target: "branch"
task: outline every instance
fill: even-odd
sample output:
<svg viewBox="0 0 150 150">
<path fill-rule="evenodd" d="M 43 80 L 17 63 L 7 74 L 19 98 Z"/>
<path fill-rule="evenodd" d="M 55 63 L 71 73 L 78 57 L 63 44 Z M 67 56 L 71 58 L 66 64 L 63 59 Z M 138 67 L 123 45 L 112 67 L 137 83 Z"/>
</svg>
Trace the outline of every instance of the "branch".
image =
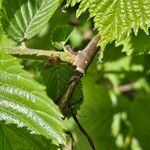
<svg viewBox="0 0 150 150">
<path fill-rule="evenodd" d="M 77 67 L 77 70 L 85 70 L 87 66 L 88 63 L 89 65 L 89 62 L 94 53 L 95 48 L 97 44 L 99 37 L 97 36 L 96 35 L 83 51 L 79 51 L 77 54 L 69 51 L 61 52 L 49 50 L 33 49 L 25 47 L 26 46 L 10 47 L 0 46 L 0 50 L 4 50 L 5 51 L 9 54 L 13 55 L 20 58 L 30 59 L 37 60 L 47 60 L 49 58 L 58 58 L 63 61 L 70 63 Z"/>
<path fill-rule="evenodd" d="M 78 51 L 78 52 L 75 56 L 75 58 L 73 62 L 73 64 L 76 68 L 73 75 L 72 76 L 70 80 L 60 96 L 56 102 L 59 106 L 60 109 L 64 116 L 66 115 L 67 109 L 69 105 L 71 97 L 73 93 L 75 88 L 78 84 L 80 80 L 84 74 L 92 60 L 97 51 L 97 44 L 99 40 L 99 36 L 95 36 L 90 42 L 82 51 Z"/>
<path fill-rule="evenodd" d="M 119 91 L 123 93 L 124 92 L 129 92 L 133 90 L 133 88 L 132 84 L 126 84 L 118 86 Z"/>
<path fill-rule="evenodd" d="M 97 51 L 97 44 L 100 38 L 99 36 L 95 36 L 89 43 L 82 51 L 78 51 L 77 53 L 73 53 L 71 48 L 65 48 L 70 50 L 70 52 L 68 51 L 62 52 L 52 51 L 40 50 L 27 48 L 23 46 L 17 47 L 0 47 L 0 49 L 4 50 L 8 53 L 18 57 L 30 59 L 34 59 L 47 60 L 50 58 L 52 58 L 52 60 L 56 58 L 59 58 L 60 60 L 68 62 L 74 65 L 76 68 L 73 75 L 65 88 L 59 98 L 57 102 L 56 102 L 59 106 L 62 113 L 66 116 L 66 113 L 69 106 L 71 97 L 74 91 L 80 80 L 88 68 L 88 67 L 92 61 L 93 58 Z M 71 113 L 80 130 L 87 138 L 93 150 L 95 150 L 95 147 L 93 142 L 91 138 L 85 130 L 81 125 L 78 120 L 75 113 Z"/>
<path fill-rule="evenodd" d="M 89 134 L 87 132 L 80 123 L 77 117 L 76 118 L 76 114 L 72 113 L 72 116 L 78 127 L 82 133 L 87 139 L 92 149 L 93 150 L 95 150 L 95 146 L 93 141 Z"/>
<path fill-rule="evenodd" d="M 75 71 L 67 85 L 60 96 L 58 98 L 56 101 L 56 103 L 59 107 L 61 111 L 64 116 L 65 117 L 67 113 L 68 109 L 67 109 L 69 105 L 70 101 L 71 98 L 76 86 L 77 86 L 80 80 L 83 75 L 83 74 L 75 70 Z"/>
<path fill-rule="evenodd" d="M 73 63 L 75 55 L 72 54 L 68 52 L 61 52 L 49 50 L 48 50 L 32 49 L 20 46 L 21 47 L 8 47 L 0 46 L 0 50 L 4 50 L 5 51 L 9 54 L 16 56 L 20 58 L 30 59 L 37 60 L 47 60 L 47 59 L 52 57 L 53 58 L 58 58 L 63 61 L 70 63 Z"/>
<path fill-rule="evenodd" d="M 92 60 L 92 59 L 96 53 L 97 51 L 97 44 L 100 38 L 98 35 L 94 37 L 93 38 L 89 43 L 82 51 L 78 51 L 78 53 L 76 55 L 75 59 L 73 63 L 74 66 L 76 66 L 76 70 L 77 70 L 82 73 L 84 74 L 85 70 L 86 71 Z"/>
</svg>

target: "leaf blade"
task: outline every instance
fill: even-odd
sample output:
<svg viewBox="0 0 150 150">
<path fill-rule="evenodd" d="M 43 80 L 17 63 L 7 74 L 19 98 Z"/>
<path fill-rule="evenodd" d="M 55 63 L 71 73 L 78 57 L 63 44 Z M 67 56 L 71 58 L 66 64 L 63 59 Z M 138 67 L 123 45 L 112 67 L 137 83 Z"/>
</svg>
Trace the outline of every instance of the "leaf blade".
<svg viewBox="0 0 150 150">
<path fill-rule="evenodd" d="M 21 42 L 25 40 L 25 39 L 29 39 L 33 37 L 35 35 L 39 33 L 49 20 L 55 11 L 61 3 L 61 0 L 50 0 L 46 1 L 42 0 L 38 1 L 36 0 L 32 1 L 28 0 L 23 1 L 17 0 L 13 1 L 13 2 L 10 0 L 3 2 L 3 15 L 2 22 L 5 32 L 8 36 L 9 37 L 17 42 Z"/>
<path fill-rule="evenodd" d="M 40 85 L 33 80 L 32 79 L 30 74 L 22 70 L 22 68 L 16 60 L 12 57 L 5 54 L 4 52 L 0 51 L 0 57 L 1 55 L 0 64 L 0 104 L 1 108 L 0 109 L 0 119 L 1 121 L 5 120 L 8 123 L 12 123 L 17 124 L 18 127 L 26 127 L 33 133 L 37 134 L 42 135 L 49 139 L 54 139 L 54 142 L 64 144 L 65 142 L 65 137 L 62 128 L 62 124 L 61 115 L 57 107 L 46 95 L 44 91 L 44 87 Z"/>
<path fill-rule="evenodd" d="M 138 32 L 139 28 L 143 29 L 148 35 L 148 29 L 150 26 L 150 3 L 148 0 L 144 1 L 140 1 L 134 0 L 133 1 L 119 0 L 114 1 L 108 0 L 104 1 L 94 0 L 83 0 L 80 4 L 79 8 L 77 11 L 77 16 L 80 16 L 84 11 L 88 10 L 90 13 L 90 17 L 94 17 L 95 26 L 96 30 L 97 28 L 101 37 L 101 44 L 99 43 L 102 46 L 103 50 L 107 43 L 109 43 L 113 41 L 113 40 L 117 40 L 119 41 L 124 37 L 128 37 L 132 31 L 133 28 L 135 35 Z M 81 1 L 75 0 L 68 0 L 68 5 L 74 6 L 77 2 Z"/>
<path fill-rule="evenodd" d="M 14 125 L 4 125 L 3 122 L 0 126 L 0 139 L 2 139 L 1 141 L 5 140 L 3 141 L 5 142 L 0 142 L 0 146 L 1 150 L 13 150 L 11 149 L 20 150 L 18 149 L 27 150 L 27 149 L 34 150 L 42 150 L 40 149 L 49 150 L 55 150 L 56 148 L 57 147 L 51 144 L 51 140 L 49 140 L 42 136 L 30 134 L 25 128 L 18 128 Z"/>
</svg>

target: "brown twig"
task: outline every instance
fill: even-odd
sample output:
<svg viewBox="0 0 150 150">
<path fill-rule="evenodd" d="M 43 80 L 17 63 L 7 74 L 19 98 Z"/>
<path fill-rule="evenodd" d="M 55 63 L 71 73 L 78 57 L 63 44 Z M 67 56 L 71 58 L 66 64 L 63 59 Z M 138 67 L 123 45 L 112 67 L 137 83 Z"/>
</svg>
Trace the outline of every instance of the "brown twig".
<svg viewBox="0 0 150 150">
<path fill-rule="evenodd" d="M 73 64 L 76 68 L 73 75 L 68 83 L 66 87 L 60 96 L 57 102 L 57 105 L 58 103 L 60 109 L 64 116 L 66 116 L 66 114 L 71 98 L 72 95 L 75 89 L 75 88 L 78 84 L 80 80 L 86 71 L 92 60 L 97 51 L 97 44 L 99 40 L 99 36 L 95 36 L 90 42 L 82 51 L 78 51 L 75 56 L 75 58 Z M 71 112 L 73 118 L 80 130 L 87 139 L 89 143 L 93 150 L 95 150 L 95 148 L 94 143 L 92 139 L 88 134 L 86 131 L 79 122 L 77 118 L 75 113 Z"/>
<path fill-rule="evenodd" d="M 82 51 L 78 51 L 78 53 L 77 53 L 75 58 L 73 64 L 76 68 L 77 72 L 78 70 L 79 72 L 84 74 L 91 62 L 94 55 L 96 54 L 97 50 L 97 44 L 100 38 L 98 35 L 96 35 Z"/>
<path fill-rule="evenodd" d="M 91 62 L 93 58 L 97 51 L 97 44 L 99 40 L 99 36 L 95 36 L 89 43 L 82 51 L 78 51 L 73 62 L 73 64 L 76 68 L 73 75 L 72 76 L 70 80 L 62 93 L 58 99 L 56 103 L 58 104 L 61 111 L 64 115 L 65 117 L 67 109 L 70 99 L 73 93 L 75 88 L 84 74 Z"/>
<path fill-rule="evenodd" d="M 119 91 L 122 92 L 129 92 L 133 90 L 133 88 L 132 84 L 126 84 L 118 86 Z"/>
<path fill-rule="evenodd" d="M 57 101 L 56 99 L 56 105 L 57 103 L 61 111 L 64 116 L 65 117 L 69 103 L 70 103 L 70 100 L 75 89 L 75 88 L 79 82 L 81 77 L 82 77 L 83 74 L 75 70 L 74 74 L 73 75 L 65 88 L 62 93 L 59 97 Z"/>
<path fill-rule="evenodd" d="M 92 149 L 92 150 L 96 150 L 94 143 L 91 137 L 90 136 L 80 123 L 78 119 L 79 118 L 77 118 L 75 113 L 71 113 L 73 118 L 76 123 L 78 127 L 82 133 L 87 139 Z"/>
</svg>

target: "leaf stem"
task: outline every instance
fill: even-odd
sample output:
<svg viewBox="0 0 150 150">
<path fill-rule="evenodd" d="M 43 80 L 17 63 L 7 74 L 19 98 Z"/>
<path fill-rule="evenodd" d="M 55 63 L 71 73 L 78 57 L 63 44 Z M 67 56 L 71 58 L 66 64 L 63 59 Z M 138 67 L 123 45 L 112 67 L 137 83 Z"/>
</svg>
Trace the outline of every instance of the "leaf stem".
<svg viewBox="0 0 150 150">
<path fill-rule="evenodd" d="M 75 55 L 68 52 L 61 52 L 49 50 L 33 49 L 20 46 L 16 47 L 8 47 L 0 46 L 0 50 L 4 50 L 5 51 L 9 54 L 13 55 L 20 58 L 30 59 L 37 60 L 46 60 L 51 57 L 53 58 L 57 58 L 56 57 L 63 61 L 70 63 L 73 63 Z"/>
</svg>

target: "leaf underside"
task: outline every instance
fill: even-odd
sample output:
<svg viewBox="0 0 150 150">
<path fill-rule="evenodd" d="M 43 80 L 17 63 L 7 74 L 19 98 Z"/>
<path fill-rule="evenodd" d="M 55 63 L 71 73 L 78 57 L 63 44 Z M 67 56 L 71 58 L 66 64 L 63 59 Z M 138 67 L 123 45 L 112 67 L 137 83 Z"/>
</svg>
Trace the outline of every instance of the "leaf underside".
<svg viewBox="0 0 150 150">
<path fill-rule="evenodd" d="M 0 57 L 1 55 L 0 62 L 0 120 L 5 122 L 9 124 L 17 124 L 18 127 L 27 127 L 27 129 L 31 131 L 31 133 L 42 135 L 49 139 L 53 139 L 53 140 L 56 144 L 60 143 L 64 144 L 65 142 L 65 138 L 64 134 L 62 130 L 62 124 L 61 115 L 56 105 L 47 97 L 43 87 L 32 79 L 30 74 L 22 70 L 22 66 L 20 66 L 18 62 L 13 57 L 6 54 L 2 51 L 0 51 Z"/>
<path fill-rule="evenodd" d="M 1 125 L 0 128 L 0 149 L 3 150 L 12 150 L 12 146 L 11 146 L 9 141 L 7 137 L 6 137 L 3 129 Z"/>
<path fill-rule="evenodd" d="M 74 69 L 72 67 L 65 63 L 61 63 L 61 62 L 53 66 L 46 66 L 45 68 L 41 69 L 41 74 L 44 82 L 47 88 L 47 93 L 53 100 L 58 101 L 59 101 L 59 99 L 63 93 L 66 86 L 69 86 L 68 83 L 70 80 L 73 74 Z M 76 111 L 78 110 L 80 106 L 83 101 L 83 94 L 82 87 L 82 83 L 80 82 L 75 88 L 75 89 L 70 99 L 69 108 L 67 109 L 72 109 L 72 111 Z"/>
<path fill-rule="evenodd" d="M 31 0 L 33 1 L 29 0 L 6 0 L 8 1 L 3 1 L 2 5 L 3 10 L 2 13 L 3 17 L 2 20 L 3 28 L 7 35 L 9 37 L 13 40 L 17 42 L 21 42 L 25 40 L 25 39 L 29 39 L 31 38 L 38 33 L 39 33 L 49 20 L 50 18 L 61 3 L 61 0 Z"/>
<path fill-rule="evenodd" d="M 77 16 L 80 16 L 84 11 L 88 10 L 90 13 L 90 17 L 94 17 L 95 26 L 96 30 L 97 28 L 101 36 L 101 40 L 99 44 L 103 47 L 102 48 L 103 50 L 107 43 L 114 41 L 112 40 L 116 40 L 120 41 L 123 38 L 129 36 L 133 29 L 134 33 L 137 34 L 140 27 L 142 29 L 148 34 L 148 29 L 150 26 L 150 1 L 148 0 L 113 0 L 115 1 L 109 0 L 68 0 L 68 5 L 74 6 L 76 3 L 81 2 L 77 11 Z"/>
<path fill-rule="evenodd" d="M 56 148 L 56 146 L 52 145 L 50 140 L 47 139 L 42 136 L 30 134 L 25 128 L 16 128 L 16 126 L 14 125 L 7 125 L 1 124 L 0 127 L 0 149 L 3 150 L 28 150 L 55 150 Z"/>
<path fill-rule="evenodd" d="M 137 35 L 136 37 L 132 32 L 131 36 L 125 39 L 122 42 L 118 43 L 123 45 L 123 47 L 122 51 L 126 52 L 128 55 L 132 54 L 136 55 L 134 54 L 138 55 L 136 54 L 149 54 L 150 52 L 150 36 L 146 34 L 143 30 L 139 30 L 138 34 Z"/>
<path fill-rule="evenodd" d="M 41 73 L 43 80 L 46 85 L 47 89 L 47 93 L 53 100 L 57 100 L 57 99 L 63 91 L 65 88 L 65 87 L 69 81 L 73 73 L 73 71 L 72 67 L 71 67 L 65 63 L 59 63 L 53 66 L 46 66 L 43 68 L 41 68 Z"/>
</svg>

